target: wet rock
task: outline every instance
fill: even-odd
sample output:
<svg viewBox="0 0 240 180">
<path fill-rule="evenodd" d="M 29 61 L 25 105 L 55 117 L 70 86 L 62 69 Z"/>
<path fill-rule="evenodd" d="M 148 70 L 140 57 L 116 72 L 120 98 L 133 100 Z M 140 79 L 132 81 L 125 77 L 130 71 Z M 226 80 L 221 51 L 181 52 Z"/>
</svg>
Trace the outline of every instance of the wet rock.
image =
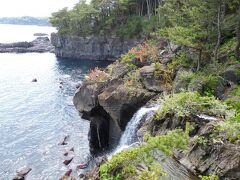
<svg viewBox="0 0 240 180">
<path fill-rule="evenodd" d="M 79 177 L 80 178 L 84 178 L 85 175 L 84 174 L 80 174 Z"/>
<path fill-rule="evenodd" d="M 95 159 L 96 161 L 96 165 L 99 167 L 101 167 L 99 166 L 107 162 L 108 160 L 106 156 L 101 156 Z"/>
<path fill-rule="evenodd" d="M 25 167 L 17 171 L 17 175 L 12 179 L 14 180 L 24 180 L 26 175 L 32 170 L 32 169 L 28 167 Z"/>
<path fill-rule="evenodd" d="M 69 140 L 70 136 L 68 135 L 66 136 L 65 136 L 61 142 L 60 141 L 59 145 L 67 145 L 67 141 Z"/>
<path fill-rule="evenodd" d="M 37 79 L 35 78 L 30 82 L 37 82 Z"/>
<path fill-rule="evenodd" d="M 71 175 L 72 171 L 72 169 L 71 169 L 67 171 L 64 176 L 70 177 L 69 176 Z"/>
<path fill-rule="evenodd" d="M 69 157 L 69 158 L 63 161 L 63 164 L 67 166 L 68 165 L 71 163 L 74 157 Z"/>
<path fill-rule="evenodd" d="M 89 166 L 86 164 L 79 164 L 81 165 L 77 165 L 76 169 L 78 170 L 83 169 L 85 169 Z"/>
</svg>

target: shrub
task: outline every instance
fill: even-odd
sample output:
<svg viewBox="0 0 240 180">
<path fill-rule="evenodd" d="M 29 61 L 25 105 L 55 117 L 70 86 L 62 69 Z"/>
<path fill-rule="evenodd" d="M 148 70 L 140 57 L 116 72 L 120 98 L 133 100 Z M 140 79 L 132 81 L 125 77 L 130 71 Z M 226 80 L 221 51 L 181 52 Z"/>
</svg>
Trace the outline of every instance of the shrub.
<svg viewBox="0 0 240 180">
<path fill-rule="evenodd" d="M 179 149 L 183 150 L 187 148 L 189 141 L 188 131 L 184 131 L 179 129 L 177 129 L 170 132 L 166 135 L 159 136 L 155 137 L 146 136 L 145 139 L 148 142 L 145 144 L 143 144 L 138 147 L 132 148 L 121 152 L 113 156 L 107 163 L 103 164 L 100 168 L 100 175 L 101 179 L 117 179 L 121 180 L 126 179 L 135 179 L 132 177 L 139 177 L 136 179 L 146 179 L 147 177 L 151 179 L 159 179 L 159 177 L 166 175 L 163 171 L 160 165 L 154 159 L 151 152 L 155 149 L 161 150 L 163 152 L 167 155 L 172 155 L 173 149 Z M 139 175 L 139 171 L 137 171 L 137 167 L 142 164 L 143 164 L 148 168 L 144 169 Z"/>
<path fill-rule="evenodd" d="M 178 117 L 183 117 L 193 115 L 197 115 L 204 114 L 212 116 L 222 117 L 222 118 L 226 117 L 230 117 L 234 115 L 234 111 L 230 110 L 228 106 L 224 103 L 217 100 L 213 97 L 204 97 L 200 96 L 200 94 L 196 92 L 181 92 L 181 93 L 170 95 L 165 96 L 163 99 L 159 99 L 161 106 L 159 110 L 157 112 L 155 116 L 155 120 L 160 120 L 166 116 L 168 114 L 172 114 Z"/>
<path fill-rule="evenodd" d="M 98 68 L 96 68 L 92 70 L 91 69 L 88 75 L 86 77 L 85 75 L 85 80 L 93 82 L 103 82 L 105 81 L 110 77 L 108 73 L 107 75 L 107 73 L 103 71 Z"/>
<path fill-rule="evenodd" d="M 208 176 L 198 176 L 202 179 L 200 180 L 219 180 L 219 177 L 216 175 L 212 174 Z"/>
<path fill-rule="evenodd" d="M 136 70 L 134 71 L 129 72 L 125 77 L 124 75 L 124 84 L 128 86 L 141 87 L 140 76 L 139 78 L 140 74 L 139 70 Z"/>
</svg>

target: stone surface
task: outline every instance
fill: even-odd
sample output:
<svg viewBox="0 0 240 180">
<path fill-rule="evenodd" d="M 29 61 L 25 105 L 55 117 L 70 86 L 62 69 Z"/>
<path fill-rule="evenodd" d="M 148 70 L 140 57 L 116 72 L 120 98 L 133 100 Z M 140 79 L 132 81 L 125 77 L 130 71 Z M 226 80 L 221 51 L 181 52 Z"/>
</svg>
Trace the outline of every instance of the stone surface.
<svg viewBox="0 0 240 180">
<path fill-rule="evenodd" d="M 156 94 L 152 93 L 151 93 L 143 89 L 137 88 L 128 87 L 124 85 L 120 85 L 115 88 L 110 87 L 106 89 L 98 96 L 99 102 L 99 103 L 106 111 L 112 118 L 112 119 L 116 121 L 122 131 L 124 130 L 126 125 L 136 111 Z"/>
<path fill-rule="evenodd" d="M 146 89 L 150 91 L 158 92 L 162 92 L 166 90 L 165 84 L 164 81 L 163 75 L 161 75 L 157 76 L 155 73 L 155 68 L 152 66 L 145 66 L 140 69 L 140 79 Z"/>
<path fill-rule="evenodd" d="M 52 32 L 51 37 L 51 41 L 55 48 L 55 53 L 57 57 L 72 58 L 90 60 L 109 60 L 114 61 L 118 58 L 119 58 L 121 54 L 125 53 L 131 48 L 138 44 L 141 41 L 134 39 L 128 40 L 124 40 L 124 41 L 118 38 L 92 37 L 81 37 L 66 35 L 60 35 Z"/>
<path fill-rule="evenodd" d="M 227 80 L 235 83 L 239 83 L 240 81 L 240 64 L 235 64 L 237 65 L 233 65 L 227 68 L 226 71 L 221 75 Z"/>
<path fill-rule="evenodd" d="M 33 168 L 25 167 L 17 171 L 17 175 L 12 179 L 15 180 L 24 180 L 27 174 L 29 174 L 29 173 L 32 169 Z"/>
<path fill-rule="evenodd" d="M 36 39 L 31 42 L 22 42 L 10 43 L 0 44 L 0 53 L 21 53 L 36 52 L 40 53 L 47 52 L 53 52 L 54 48 L 51 43 L 48 37 L 37 37 Z"/>
</svg>

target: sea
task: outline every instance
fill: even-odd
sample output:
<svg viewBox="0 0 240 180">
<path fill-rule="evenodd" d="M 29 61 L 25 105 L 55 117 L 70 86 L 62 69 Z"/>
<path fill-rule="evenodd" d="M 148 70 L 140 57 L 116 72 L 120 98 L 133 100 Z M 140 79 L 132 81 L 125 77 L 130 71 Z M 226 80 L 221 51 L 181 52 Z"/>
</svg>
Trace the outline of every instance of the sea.
<svg viewBox="0 0 240 180">
<path fill-rule="evenodd" d="M 73 104 L 72 100 L 76 89 L 76 84 L 81 83 L 88 71 L 97 67 L 105 67 L 110 63 L 103 61 L 93 61 L 70 59 L 58 58 L 52 53 L 27 53 L 23 54 L 7 53 L 2 53 L 0 56 L 0 180 L 7 180 L 12 179 L 18 171 L 25 167 L 32 168 L 31 172 L 27 175 L 26 180 L 53 180 L 58 179 L 63 176 L 66 171 L 73 169 L 79 164 L 85 163 L 89 155 L 88 137 L 89 121 L 81 119 Z M 55 28 L 51 27 L 20 25 L 6 25 L 0 24 L 0 43 L 6 43 L 24 41 L 31 41 L 35 39 L 34 33 L 46 33 L 49 37 L 52 32 L 56 32 Z M 66 157 L 62 154 L 74 147 L 74 158 L 72 162 L 68 167 L 62 163 Z M 62 140 L 68 136 L 67 145 L 60 145 Z M 77 171 L 73 171 L 73 175 L 78 176 Z M 38 82 L 31 82 L 35 77 Z"/>
</svg>

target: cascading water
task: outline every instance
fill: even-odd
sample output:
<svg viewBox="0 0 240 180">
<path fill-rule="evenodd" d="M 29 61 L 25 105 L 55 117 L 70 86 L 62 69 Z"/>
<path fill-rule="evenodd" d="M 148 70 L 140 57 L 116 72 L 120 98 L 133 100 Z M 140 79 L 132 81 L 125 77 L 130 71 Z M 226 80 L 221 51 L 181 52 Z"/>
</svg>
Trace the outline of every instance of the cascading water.
<svg viewBox="0 0 240 180">
<path fill-rule="evenodd" d="M 112 155 L 117 153 L 130 146 L 137 141 L 137 131 L 140 127 L 143 122 L 149 119 L 154 115 L 155 111 L 159 109 L 160 105 L 156 105 L 152 107 L 143 107 L 136 112 L 130 121 L 129 121 L 123 134 L 121 137 L 119 144 L 115 150 Z"/>
<path fill-rule="evenodd" d="M 137 142 L 138 142 L 137 137 L 137 131 L 140 127 L 143 122 L 149 120 L 160 107 L 160 105 L 156 105 L 152 107 L 143 107 L 134 114 L 134 115 L 127 125 L 125 131 L 121 137 L 119 144 L 115 150 L 112 153 L 108 155 L 108 159 L 111 159 L 113 155 L 114 155 L 132 146 Z M 198 180 L 198 178 L 193 175 L 182 165 L 181 164 L 170 157 L 166 156 L 165 154 L 160 151 L 154 151 L 152 152 L 155 157 L 157 162 L 160 164 L 167 175 L 166 177 L 161 177 L 161 180 Z"/>
</svg>

